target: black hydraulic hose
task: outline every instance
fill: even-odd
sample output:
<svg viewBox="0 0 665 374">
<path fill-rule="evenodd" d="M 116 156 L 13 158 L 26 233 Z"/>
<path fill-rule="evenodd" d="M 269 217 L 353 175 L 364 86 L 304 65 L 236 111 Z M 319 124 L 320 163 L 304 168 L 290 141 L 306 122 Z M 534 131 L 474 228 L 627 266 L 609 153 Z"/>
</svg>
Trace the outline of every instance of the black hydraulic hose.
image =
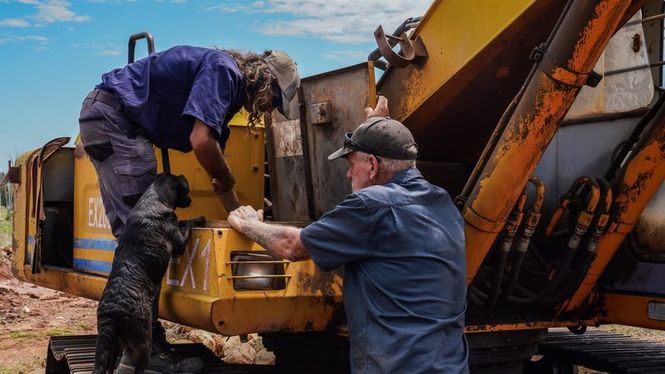
<svg viewBox="0 0 665 374">
<path fill-rule="evenodd" d="M 521 304 L 526 304 L 539 303 L 549 296 L 559 287 L 570 271 L 570 264 L 582 240 L 593 220 L 599 200 L 600 194 L 600 187 L 598 183 L 594 178 L 584 177 L 580 177 L 575 181 L 562 201 L 559 208 L 555 213 L 548 227 L 547 234 L 551 233 L 553 228 L 576 193 L 581 190 L 583 185 L 587 185 L 591 188 L 589 192 L 590 197 L 584 210 L 579 213 L 574 229 L 562 256 L 553 273 L 550 273 L 550 280 L 545 288 L 532 296 L 525 298 L 521 298 L 513 296 L 508 296 L 507 300 L 512 303 Z"/>
<path fill-rule="evenodd" d="M 490 294 L 487 305 L 488 308 L 491 309 L 495 306 L 500 294 L 504 271 L 510 251 L 500 250 L 497 258 Z"/>
<path fill-rule="evenodd" d="M 507 262 L 517 231 L 521 224 L 523 216 L 523 212 L 527 197 L 526 193 L 524 190 L 522 194 L 512 210 L 510 215 L 504 228 L 505 234 L 500 247 L 498 248 L 499 252 L 497 256 L 491 290 L 487 305 L 490 310 L 495 306 L 501 293 L 501 287 Z"/>
<path fill-rule="evenodd" d="M 639 121 L 625 142 L 616 156 L 612 161 L 611 165 L 606 173 L 604 177 L 607 180 L 613 180 L 616 172 L 620 167 L 627 155 L 639 138 L 643 131 L 651 121 L 661 107 L 665 102 L 665 93 L 661 92 L 660 96 L 656 102 Z"/>
<path fill-rule="evenodd" d="M 609 215 L 613 198 L 612 188 L 610 183 L 606 180 L 602 178 L 596 178 L 601 190 L 601 198 L 591 229 L 591 234 L 585 246 L 585 253 L 580 267 L 576 269 L 572 280 L 567 287 L 560 292 L 547 299 L 543 300 L 543 303 L 556 304 L 564 301 L 571 297 L 578 288 L 586 276 L 590 266 L 596 256 L 596 252 L 597 244 L 601 236 L 605 231 L 606 226 L 609 220 Z"/>
<path fill-rule="evenodd" d="M 478 294 L 480 291 L 470 286 L 469 291 L 467 297 L 469 301 L 472 304 L 477 307 L 481 308 L 485 305 L 486 299 L 484 300 L 481 299 Z"/>
<path fill-rule="evenodd" d="M 530 245 L 531 238 L 535 231 L 539 223 L 541 215 L 541 210 L 544 202 L 545 190 L 544 185 L 538 177 L 532 176 L 529 181 L 534 185 L 536 191 L 536 195 L 534 203 L 527 213 L 525 222 L 521 231 L 517 236 L 518 241 L 516 247 L 515 253 L 507 285 L 503 292 L 502 299 L 507 298 L 512 292 L 517 282 L 526 253 Z"/>
</svg>

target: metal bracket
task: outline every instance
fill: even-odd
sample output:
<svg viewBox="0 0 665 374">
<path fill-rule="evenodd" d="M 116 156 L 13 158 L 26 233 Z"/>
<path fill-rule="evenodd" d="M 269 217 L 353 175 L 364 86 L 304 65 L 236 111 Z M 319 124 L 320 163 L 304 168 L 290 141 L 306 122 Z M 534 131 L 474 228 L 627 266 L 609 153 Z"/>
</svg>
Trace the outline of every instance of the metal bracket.
<svg viewBox="0 0 665 374">
<path fill-rule="evenodd" d="M 309 107 L 311 122 L 313 125 L 330 123 L 333 121 L 332 110 L 332 105 L 331 101 L 323 101 L 325 102 L 315 103 L 310 105 Z"/>
<path fill-rule="evenodd" d="M 393 66 L 399 68 L 403 68 L 409 65 L 409 63 L 414 63 L 427 58 L 428 56 L 427 52 L 421 38 L 417 37 L 415 40 L 409 39 L 405 32 L 400 36 L 386 35 L 381 24 L 374 33 L 374 36 L 382 56 Z M 401 50 L 401 55 L 394 51 L 390 46 L 388 38 L 399 43 Z"/>
<path fill-rule="evenodd" d="M 16 184 L 20 183 L 20 166 L 13 166 L 11 165 L 11 161 L 8 161 L 8 170 L 4 177 L 0 183 L 0 187 L 5 185 L 9 183 Z"/>
</svg>

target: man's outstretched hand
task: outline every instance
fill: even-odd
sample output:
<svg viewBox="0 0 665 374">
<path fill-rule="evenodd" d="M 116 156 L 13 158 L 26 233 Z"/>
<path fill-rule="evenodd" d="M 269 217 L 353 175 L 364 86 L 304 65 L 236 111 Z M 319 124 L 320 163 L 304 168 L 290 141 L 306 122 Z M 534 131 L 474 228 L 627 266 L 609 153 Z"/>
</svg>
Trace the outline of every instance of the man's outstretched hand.
<svg viewBox="0 0 665 374">
<path fill-rule="evenodd" d="M 368 119 L 372 117 L 389 117 L 388 101 L 386 97 L 382 96 L 378 96 L 377 103 L 375 108 L 366 107 L 365 110 Z"/>
<path fill-rule="evenodd" d="M 243 228 L 243 223 L 249 221 L 263 221 L 263 214 L 262 210 L 256 211 L 253 207 L 249 206 L 241 206 L 229 213 L 228 220 L 229 224 L 236 230 L 240 232 L 244 233 Z"/>
</svg>

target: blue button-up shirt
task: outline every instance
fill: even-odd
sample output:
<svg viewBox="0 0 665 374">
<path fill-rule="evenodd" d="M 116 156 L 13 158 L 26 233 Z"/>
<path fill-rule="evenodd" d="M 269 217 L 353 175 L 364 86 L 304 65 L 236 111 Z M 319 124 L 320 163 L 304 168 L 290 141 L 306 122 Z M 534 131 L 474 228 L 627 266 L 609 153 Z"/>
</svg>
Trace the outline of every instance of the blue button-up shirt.
<svg viewBox="0 0 665 374">
<path fill-rule="evenodd" d="M 463 219 L 446 191 L 427 182 L 416 168 L 400 171 L 386 184 L 367 187 L 351 194 L 333 210 L 302 230 L 301 239 L 315 263 L 325 271 L 344 265 L 344 304 L 349 326 L 351 350 L 351 366 L 354 373 L 467 373 L 468 348 L 464 335 L 464 318 L 466 295 L 466 268 Z"/>
</svg>

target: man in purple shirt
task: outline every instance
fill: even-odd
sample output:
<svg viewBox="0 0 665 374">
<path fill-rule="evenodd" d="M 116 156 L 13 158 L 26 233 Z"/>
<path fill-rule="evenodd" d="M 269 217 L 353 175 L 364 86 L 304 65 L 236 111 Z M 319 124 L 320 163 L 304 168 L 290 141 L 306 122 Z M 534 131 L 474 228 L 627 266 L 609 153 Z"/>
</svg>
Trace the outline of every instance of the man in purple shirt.
<svg viewBox="0 0 665 374">
<path fill-rule="evenodd" d="M 277 109 L 288 118 L 299 83 L 299 76 L 296 64 L 284 52 L 268 51 L 260 54 L 186 46 L 177 46 L 103 74 L 101 83 L 84 98 L 79 120 L 82 145 L 96 169 L 103 202 L 114 236 L 119 237 L 123 232 L 128 213 L 157 175 L 153 145 L 183 152 L 194 151 L 198 160 L 210 176 L 213 189 L 219 196 L 226 210 L 230 212 L 240 206 L 234 187 L 235 180 L 225 161 L 223 152 L 230 133 L 228 122 L 243 107 L 249 114 L 250 126 L 258 122 L 262 115 Z M 153 353 L 161 354 L 166 361 L 173 359 L 162 355 L 169 352 L 163 329 L 157 320 L 158 299 L 153 307 Z"/>
</svg>

